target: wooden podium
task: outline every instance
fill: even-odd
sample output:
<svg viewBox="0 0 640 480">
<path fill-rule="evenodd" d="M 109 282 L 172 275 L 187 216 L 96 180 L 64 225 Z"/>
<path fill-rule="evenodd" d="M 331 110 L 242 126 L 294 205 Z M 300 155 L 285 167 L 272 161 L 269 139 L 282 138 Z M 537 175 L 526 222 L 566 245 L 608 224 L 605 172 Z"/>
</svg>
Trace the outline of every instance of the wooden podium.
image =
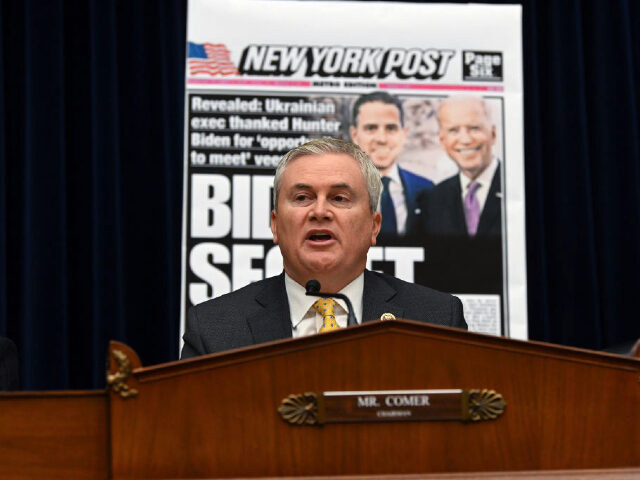
<svg viewBox="0 0 640 480">
<path fill-rule="evenodd" d="M 405 475 L 441 472 L 478 472 L 629 468 L 640 476 L 640 439 L 640 359 L 533 342 L 511 340 L 407 321 L 398 320 L 370 323 L 322 335 L 284 340 L 179 362 L 142 368 L 135 352 L 117 341 L 110 344 L 109 390 L 96 392 L 0 393 L 0 466 L 2 478 L 209 478 L 294 476 Z M 462 421 L 458 420 L 326 423 L 322 425 L 291 424 L 278 413 L 283 401 L 294 393 L 449 390 L 497 391 L 507 406 L 495 419 Z"/>
</svg>

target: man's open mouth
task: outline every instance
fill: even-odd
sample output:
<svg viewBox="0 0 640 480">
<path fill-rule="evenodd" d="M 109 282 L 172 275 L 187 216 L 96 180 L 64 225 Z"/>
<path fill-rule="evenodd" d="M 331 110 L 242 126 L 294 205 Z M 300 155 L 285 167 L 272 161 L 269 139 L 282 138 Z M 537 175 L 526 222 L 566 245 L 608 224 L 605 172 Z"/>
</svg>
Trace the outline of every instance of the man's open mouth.
<svg viewBox="0 0 640 480">
<path fill-rule="evenodd" d="M 317 242 L 331 240 L 333 237 L 330 233 L 324 232 L 312 232 L 307 238 L 312 241 L 319 241 Z"/>
</svg>

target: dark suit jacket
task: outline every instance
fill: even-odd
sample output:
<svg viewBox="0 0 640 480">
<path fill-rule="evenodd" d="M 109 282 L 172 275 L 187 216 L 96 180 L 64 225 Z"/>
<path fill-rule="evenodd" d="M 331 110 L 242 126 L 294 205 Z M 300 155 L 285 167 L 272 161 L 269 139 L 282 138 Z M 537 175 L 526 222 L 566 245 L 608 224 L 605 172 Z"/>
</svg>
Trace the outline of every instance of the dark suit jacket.
<svg viewBox="0 0 640 480">
<path fill-rule="evenodd" d="M 449 236 L 462 235 L 467 235 L 467 230 L 460 182 L 458 173 L 440 183 L 432 189 L 422 195 L 418 202 L 421 212 L 423 233 L 429 235 Z M 493 177 L 486 201 L 480 217 L 476 236 L 491 235 L 501 235 L 501 194 L 500 165 L 498 165 Z"/>
<path fill-rule="evenodd" d="M 19 388 L 18 359 L 16 346 L 12 341 L 4 337 L 0 337 L 0 390 L 14 390 Z"/>
<path fill-rule="evenodd" d="M 472 237 L 468 235 L 464 213 L 459 175 L 451 177 L 425 193 L 419 201 L 422 219 L 421 239 L 426 251 L 426 260 L 415 273 L 420 282 L 445 291 L 454 292 L 470 292 L 492 294 L 503 294 L 503 274 L 501 220 L 501 199 L 500 164 L 493 177 L 483 211 L 482 210 L 476 235 Z"/>
<path fill-rule="evenodd" d="M 431 189 L 434 184 L 430 180 L 398 167 L 399 174 L 403 185 L 405 202 L 407 211 L 407 218 L 405 230 L 405 235 L 412 235 L 418 233 L 420 225 L 419 220 L 419 215 L 420 209 L 418 201 L 424 191 Z M 378 242 L 384 242 L 395 236 L 385 236 L 381 234 L 378 238 Z M 385 220 L 383 217 L 383 224 Z"/>
<path fill-rule="evenodd" d="M 283 274 L 256 282 L 236 291 L 194 306 L 189 310 L 181 358 L 185 358 L 292 337 L 291 319 Z M 364 278 L 363 319 L 369 321 L 377 319 L 384 313 L 392 313 L 397 317 L 467 329 L 459 298 L 418 285 L 406 282 L 388 275 L 366 270 Z"/>
</svg>

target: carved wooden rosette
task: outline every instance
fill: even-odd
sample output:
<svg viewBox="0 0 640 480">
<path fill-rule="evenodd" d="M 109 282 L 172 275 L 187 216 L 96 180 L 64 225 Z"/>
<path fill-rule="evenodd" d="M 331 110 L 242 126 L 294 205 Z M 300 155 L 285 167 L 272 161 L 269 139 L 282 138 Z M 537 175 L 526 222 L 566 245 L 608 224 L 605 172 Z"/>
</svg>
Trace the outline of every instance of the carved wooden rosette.
<svg viewBox="0 0 640 480">
<path fill-rule="evenodd" d="M 308 392 L 303 394 L 292 394 L 282 400 L 281 404 L 278 411 L 284 420 L 290 423 L 300 425 L 314 425 L 318 424 L 318 396 L 312 392 Z"/>
<path fill-rule="evenodd" d="M 471 421 L 475 421 L 494 420 L 502 414 L 506 406 L 503 396 L 493 390 L 485 389 L 481 390 L 471 390 L 467 391 L 467 419 Z"/>
<path fill-rule="evenodd" d="M 123 398 L 130 398 L 138 395 L 138 390 L 134 388 L 129 387 L 126 382 L 131 374 L 132 369 L 130 360 L 122 350 L 117 349 L 113 349 L 111 353 L 118 370 L 113 373 L 107 371 L 106 378 L 106 384 L 113 392 L 118 394 Z"/>
</svg>

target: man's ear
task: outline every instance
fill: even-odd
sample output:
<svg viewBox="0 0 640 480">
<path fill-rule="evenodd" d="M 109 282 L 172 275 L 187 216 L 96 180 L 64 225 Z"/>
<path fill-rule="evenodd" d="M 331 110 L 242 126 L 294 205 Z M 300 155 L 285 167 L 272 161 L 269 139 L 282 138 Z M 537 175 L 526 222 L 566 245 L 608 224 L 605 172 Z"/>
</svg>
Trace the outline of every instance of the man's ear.
<svg viewBox="0 0 640 480">
<path fill-rule="evenodd" d="M 373 224 L 371 241 L 371 245 L 375 247 L 377 240 L 377 235 L 379 234 L 381 227 L 382 218 L 381 213 L 377 211 L 373 213 L 373 216 L 372 218 Z"/>
<path fill-rule="evenodd" d="M 353 125 L 349 127 L 349 131 L 351 139 L 353 143 L 357 144 L 356 138 L 357 136 L 357 128 Z"/>
<path fill-rule="evenodd" d="M 277 214 L 275 210 L 272 210 L 271 213 L 271 220 L 270 218 L 271 227 L 273 238 L 273 242 L 274 244 L 278 244 L 277 230 L 277 225 L 276 218 Z"/>
</svg>

